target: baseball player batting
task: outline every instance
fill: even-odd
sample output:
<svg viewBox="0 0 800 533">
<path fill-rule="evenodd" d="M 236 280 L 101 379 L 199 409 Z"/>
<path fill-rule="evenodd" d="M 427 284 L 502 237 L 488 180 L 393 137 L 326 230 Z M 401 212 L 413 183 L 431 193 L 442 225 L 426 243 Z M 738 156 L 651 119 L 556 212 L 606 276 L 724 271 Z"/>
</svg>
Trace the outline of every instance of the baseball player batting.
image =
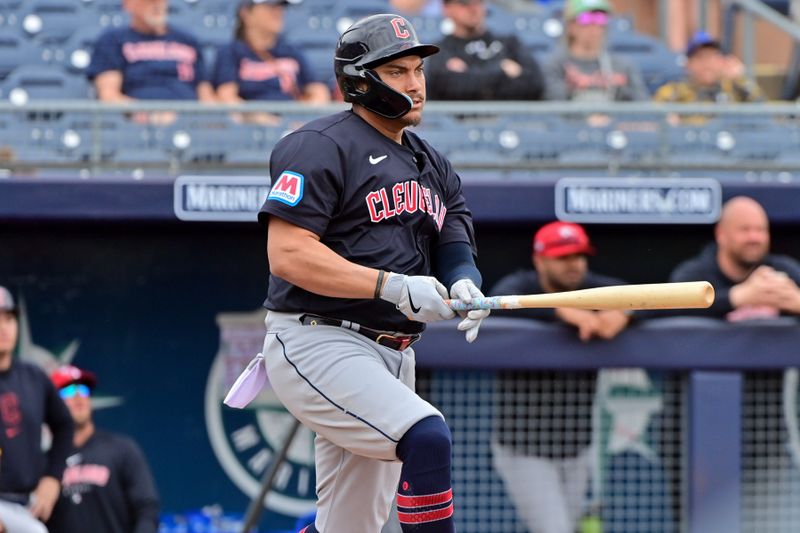
<svg viewBox="0 0 800 533">
<path fill-rule="evenodd" d="M 463 197 L 460 180 L 447 159 L 407 128 L 421 122 L 426 93 L 423 58 L 439 51 L 436 46 L 420 43 L 411 24 L 401 16 L 381 13 L 356 22 L 340 36 L 334 57 L 335 76 L 345 100 L 353 104 L 350 110 L 312 121 L 278 142 L 271 155 L 270 172 L 274 183 L 258 218 L 268 225 L 269 282 L 264 357 L 266 371 L 275 393 L 292 414 L 317 434 L 315 442 L 318 508 L 315 524 L 307 527 L 306 533 L 378 533 L 386 521 L 396 489 L 399 521 L 404 532 L 454 532 L 451 480 L 451 435 L 440 411 L 414 393 L 415 358 L 412 347 L 427 323 L 456 316 L 444 300 L 481 298 L 481 276 L 475 265 L 475 245 L 471 216 Z M 459 326 L 471 343 L 489 310 L 462 311 Z"/>
</svg>

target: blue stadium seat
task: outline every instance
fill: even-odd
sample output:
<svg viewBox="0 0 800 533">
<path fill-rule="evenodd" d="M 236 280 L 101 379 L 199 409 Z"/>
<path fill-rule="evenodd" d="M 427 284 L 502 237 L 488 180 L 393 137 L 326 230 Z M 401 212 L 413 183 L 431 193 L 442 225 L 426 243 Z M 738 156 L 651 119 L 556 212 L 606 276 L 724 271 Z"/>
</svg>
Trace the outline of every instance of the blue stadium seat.
<svg viewBox="0 0 800 533">
<path fill-rule="evenodd" d="M 223 3 L 203 3 L 200 7 L 203 14 L 199 26 L 191 29 L 203 45 L 211 44 L 218 45 L 226 44 L 234 39 L 234 33 L 236 17 L 235 8 L 235 3 L 231 2 Z M 293 7 L 289 7 L 286 11 L 293 9 Z"/>
<path fill-rule="evenodd" d="M 216 18 L 210 15 L 208 16 L 203 6 L 189 4 L 184 1 L 171 1 L 169 5 L 168 18 L 171 25 L 193 35 L 202 43 L 210 43 L 219 44 L 229 41 L 233 31 L 228 32 L 226 28 L 221 29 L 216 26 Z"/>
<path fill-rule="evenodd" d="M 518 16 L 499 5 L 489 3 L 486 7 L 486 28 L 495 33 L 501 35 L 516 34 L 518 29 L 517 24 Z"/>
<path fill-rule="evenodd" d="M 377 14 L 390 12 L 388 4 L 385 0 L 349 0 L 345 2 L 336 3 L 334 10 L 334 17 L 337 19 L 344 17 L 351 19 L 353 22 L 367 16 Z"/>
<path fill-rule="evenodd" d="M 113 159 L 123 149 L 146 151 L 153 147 L 153 139 L 152 127 L 136 123 L 122 115 L 111 113 L 98 115 L 90 114 L 81 114 L 69 115 L 67 126 L 79 134 L 89 153 L 104 161 Z"/>
<path fill-rule="evenodd" d="M 73 0 L 26 0 L 22 6 L 17 12 L 20 27 L 24 33 L 40 43 L 46 44 L 63 43 L 80 27 L 90 25 L 93 18 L 90 12 L 84 9 L 80 3 Z"/>
<path fill-rule="evenodd" d="M 62 56 L 59 62 L 70 72 L 83 75 L 88 67 L 90 63 L 95 44 L 99 36 L 105 29 L 95 26 L 91 26 L 78 29 L 62 46 Z"/>
<path fill-rule="evenodd" d="M 759 161 L 771 162 L 781 158 L 786 161 L 786 154 L 800 151 L 800 140 L 796 129 L 791 129 L 777 126 L 771 129 L 760 131 L 741 131 L 731 133 L 736 144 L 730 149 L 731 154 L 736 160 Z"/>
<path fill-rule="evenodd" d="M 91 2 L 87 3 L 85 8 L 90 14 L 89 16 L 95 21 L 95 25 L 105 29 L 124 26 L 128 24 L 128 16 L 122 7 L 122 2 L 118 0 L 91 0 Z"/>
<path fill-rule="evenodd" d="M 682 59 L 680 55 L 672 52 L 662 43 L 657 39 L 633 31 L 625 32 L 609 32 L 609 48 L 611 52 L 626 58 L 638 67 L 651 94 L 655 92 L 660 86 L 668 82 L 683 79 L 685 75 L 682 64 Z"/>
<path fill-rule="evenodd" d="M 11 32 L 3 32 L 0 36 L 0 80 L 5 79 L 13 70 L 22 65 L 32 65 L 45 63 L 40 49 L 37 45 L 21 36 L 12 34 Z"/>
<path fill-rule="evenodd" d="M 410 16 L 409 19 L 416 31 L 418 37 L 421 42 L 435 44 L 442 40 L 444 36 L 441 29 L 442 21 L 442 17 L 420 16 Z"/>
<path fill-rule="evenodd" d="M 27 99 L 37 100 L 48 99 L 86 99 L 90 93 L 90 87 L 87 81 L 83 76 L 71 75 L 60 68 L 53 66 L 31 65 L 23 65 L 12 71 L 0 86 L 0 98 L 7 99 L 12 95 L 15 90 L 18 95 L 22 90 L 27 95 Z"/>
<path fill-rule="evenodd" d="M 12 1 L 6 0 L 0 0 L 0 35 L 6 36 L 19 34 L 19 19 L 17 12 L 22 4 L 22 0 L 16 0 Z"/>
<path fill-rule="evenodd" d="M 314 78 L 325 83 L 332 83 L 334 78 L 333 63 L 335 42 L 331 44 L 321 47 L 313 47 L 307 46 L 303 47 L 303 51 L 312 71 L 314 72 Z"/>
</svg>

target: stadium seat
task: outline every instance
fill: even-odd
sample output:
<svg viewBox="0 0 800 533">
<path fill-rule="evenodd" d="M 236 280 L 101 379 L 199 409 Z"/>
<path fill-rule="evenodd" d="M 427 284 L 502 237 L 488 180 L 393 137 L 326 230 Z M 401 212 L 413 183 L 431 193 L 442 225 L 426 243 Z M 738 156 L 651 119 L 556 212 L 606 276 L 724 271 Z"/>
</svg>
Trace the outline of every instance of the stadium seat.
<svg viewBox="0 0 800 533">
<path fill-rule="evenodd" d="M 769 130 L 757 131 L 740 131 L 731 133 L 734 143 L 730 151 L 732 156 L 738 160 L 760 161 L 771 162 L 781 158 L 787 160 L 784 154 L 800 151 L 800 141 L 796 130 L 777 126 Z"/>
<path fill-rule="evenodd" d="M 86 99 L 90 93 L 90 87 L 87 81 L 83 76 L 71 75 L 60 68 L 54 66 L 32 65 L 24 65 L 14 69 L 0 85 L 0 99 L 10 99 L 14 103 L 20 104 L 28 100 L 59 99 Z"/>
<path fill-rule="evenodd" d="M 364 17 L 387 12 L 388 6 L 386 0 L 349 0 L 346 2 L 337 3 L 333 14 L 335 19 L 347 18 L 354 22 Z M 343 29 L 339 28 L 340 32 Z"/>
<path fill-rule="evenodd" d="M 91 24 L 92 17 L 90 12 L 84 9 L 80 3 L 73 0 L 26 0 L 17 13 L 21 30 L 26 35 L 43 44 L 54 44 L 63 43 L 80 27 L 85 27 Z"/>
<path fill-rule="evenodd" d="M 91 26 L 78 29 L 73 34 L 61 47 L 63 53 L 58 63 L 61 63 L 70 73 L 83 75 L 90 64 L 95 42 L 104 29 L 98 26 Z"/>
<path fill-rule="evenodd" d="M 11 32 L 3 32 L 0 36 L 0 80 L 5 79 L 13 70 L 22 65 L 29 65 L 44 64 L 41 49 L 34 43 L 21 36 L 12 34 Z"/>
<path fill-rule="evenodd" d="M 105 161 L 114 159 L 121 150 L 126 149 L 138 151 L 147 151 L 153 146 L 152 137 L 153 137 L 152 128 L 146 125 L 138 124 L 123 115 L 112 113 L 105 113 L 101 114 L 82 114 L 70 115 L 67 121 L 67 127 L 78 133 L 85 144 L 91 157 Z"/>
<path fill-rule="evenodd" d="M 212 27 L 213 21 L 213 17 L 209 17 L 209 24 L 207 28 L 205 20 L 206 13 L 202 5 L 189 4 L 184 1 L 173 1 L 169 3 L 168 14 L 169 24 L 193 35 L 202 42 L 209 36 L 204 33 L 208 30 L 213 34 Z"/>
<path fill-rule="evenodd" d="M 493 4 L 487 4 L 486 9 L 486 28 L 495 33 L 501 35 L 515 34 L 518 29 L 516 25 L 518 16 L 499 5 Z"/>
<path fill-rule="evenodd" d="M 229 42 L 234 39 L 235 22 L 236 18 L 235 10 L 235 6 L 233 2 L 227 2 L 225 3 L 215 3 L 203 4 L 200 8 L 203 14 L 200 26 L 195 28 L 191 28 L 200 41 L 202 45 L 213 44 L 218 46 Z"/>
<path fill-rule="evenodd" d="M 326 46 L 316 47 L 306 46 L 302 48 L 311 69 L 314 74 L 314 78 L 328 84 L 332 83 L 334 76 L 333 66 L 334 48 L 335 42 Z"/>
<path fill-rule="evenodd" d="M 682 57 L 668 50 L 665 45 L 658 40 L 649 36 L 630 31 L 631 32 L 610 32 L 609 37 L 609 48 L 611 53 L 620 55 L 632 62 L 638 67 L 651 94 L 655 92 L 660 86 L 668 82 L 683 79 L 685 75 L 682 64 Z"/>
<path fill-rule="evenodd" d="M 128 16 L 122 7 L 122 2 L 118 0 L 93 0 L 85 6 L 87 10 L 90 14 L 90 17 L 94 20 L 96 25 L 104 29 L 115 27 L 120 27 L 128 24 Z"/>
</svg>

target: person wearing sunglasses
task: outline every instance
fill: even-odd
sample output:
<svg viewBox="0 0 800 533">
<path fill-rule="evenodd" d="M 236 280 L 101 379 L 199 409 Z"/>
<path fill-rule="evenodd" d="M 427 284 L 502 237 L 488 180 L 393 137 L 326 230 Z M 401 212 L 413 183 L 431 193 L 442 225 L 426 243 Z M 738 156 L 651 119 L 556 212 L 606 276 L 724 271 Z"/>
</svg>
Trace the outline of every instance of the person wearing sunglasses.
<svg viewBox="0 0 800 533">
<path fill-rule="evenodd" d="M 93 421 L 92 394 L 97 382 L 95 374 L 73 366 L 62 366 L 51 374 L 51 379 L 68 410 L 75 428 L 72 453 L 66 460 L 66 469 L 63 476 L 61 494 L 48 525 L 49 533 L 73 533 L 79 531 L 114 533 L 156 533 L 159 523 L 159 500 L 150 470 L 142 452 L 133 440 L 125 436 L 97 429 Z"/>
<path fill-rule="evenodd" d="M 548 100 L 567 100 L 592 102 L 637 101 L 650 99 L 640 71 L 632 64 L 609 52 L 606 45 L 607 28 L 612 16 L 612 10 L 608 0 L 567 0 L 564 9 L 565 21 L 564 45 L 554 54 L 544 68 L 547 82 L 546 95 Z"/>
<path fill-rule="evenodd" d="M 68 411 L 44 372 L 37 366 L 14 357 L 19 331 L 19 310 L 10 292 L 0 285 L 0 533 L 48 533 L 45 525 L 58 498 L 61 478 L 71 446 L 73 430 Z M 42 451 L 42 424 L 47 425 L 52 435 L 52 445 L 46 453 Z"/>
</svg>

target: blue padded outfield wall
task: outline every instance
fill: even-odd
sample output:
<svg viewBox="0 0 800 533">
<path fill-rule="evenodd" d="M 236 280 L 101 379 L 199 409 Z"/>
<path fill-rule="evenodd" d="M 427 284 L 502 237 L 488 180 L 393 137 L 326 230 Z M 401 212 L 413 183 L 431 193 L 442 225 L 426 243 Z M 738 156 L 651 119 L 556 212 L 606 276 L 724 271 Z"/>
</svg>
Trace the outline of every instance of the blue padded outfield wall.
<svg viewBox="0 0 800 533">
<path fill-rule="evenodd" d="M 172 185 L 63 183 L 8 179 L 0 181 L 0 283 L 10 287 L 24 305 L 22 339 L 25 356 L 46 366 L 69 360 L 99 374 L 97 424 L 132 436 L 141 444 L 154 471 L 165 512 L 182 512 L 217 503 L 227 512 L 242 513 L 290 420 L 266 393 L 254 411 L 235 412 L 221 406 L 221 396 L 241 368 L 260 347 L 262 332 L 260 304 L 264 297 L 267 277 L 265 235 L 256 223 L 179 222 L 172 212 Z M 649 366 L 668 373 L 653 380 L 655 387 L 667 387 L 670 378 L 698 367 L 712 373 L 711 378 L 693 384 L 694 389 L 716 383 L 713 375 L 743 368 L 778 368 L 796 363 L 797 328 L 747 332 L 740 337 L 711 327 L 692 338 L 696 329 L 625 332 L 617 341 L 588 349 L 561 328 L 526 341 L 526 334 L 498 319 L 469 349 L 452 328 L 433 327 L 418 349 L 421 367 L 451 369 L 422 372 L 424 387 L 435 403 L 451 401 L 441 395 L 446 380 L 475 379 L 476 390 L 481 388 L 481 372 L 510 368 L 565 368 L 573 370 L 604 366 Z M 480 259 L 487 287 L 505 273 L 528 265 L 531 233 L 543 222 L 553 219 L 553 184 L 494 191 L 506 200 L 490 203 L 483 189 L 466 187 L 474 204 Z M 640 283 L 664 281 L 676 262 L 695 253 L 712 236 L 711 225 L 586 225 L 600 253 L 591 262 L 596 270 Z M 269 530 L 291 529 L 296 516 L 313 507 L 314 477 L 310 434 L 302 434 L 291 451 L 289 464 L 278 475 L 278 488 L 263 522 Z M 772 249 L 800 257 L 800 239 L 795 238 L 800 219 L 800 187 L 783 186 L 770 189 L 723 188 L 724 198 L 749 191 L 777 214 Z M 736 347 L 768 346 L 771 338 L 776 346 L 757 357 L 732 353 Z M 658 512 L 681 514 L 679 502 L 665 501 Z M 656 468 L 649 482 L 677 483 Z M 480 516 L 473 515 L 464 531 L 479 531 Z M 690 490 L 692 505 L 704 502 L 702 494 Z M 708 348 L 724 337 L 724 354 Z M 465 487 L 463 508 L 476 504 Z M 677 489 L 664 490 L 665 498 L 679 499 Z M 702 354 L 692 354 L 694 340 L 705 348 Z M 703 464 L 703 449 L 693 458 Z M 730 390 L 730 380 L 722 379 L 724 390 Z M 711 472 L 731 464 L 711 465 Z M 452 372 L 437 382 L 439 372 Z M 480 466 L 486 457 L 472 457 Z"/>
</svg>

